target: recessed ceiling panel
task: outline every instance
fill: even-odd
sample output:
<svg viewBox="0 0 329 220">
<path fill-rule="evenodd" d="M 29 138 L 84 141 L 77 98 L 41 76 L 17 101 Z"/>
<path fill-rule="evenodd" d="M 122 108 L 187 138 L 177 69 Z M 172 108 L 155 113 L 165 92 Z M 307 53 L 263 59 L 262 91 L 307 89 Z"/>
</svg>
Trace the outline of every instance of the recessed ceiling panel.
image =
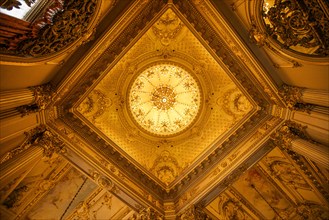
<svg viewBox="0 0 329 220">
<path fill-rule="evenodd" d="M 129 48 L 115 66 L 106 72 L 106 74 L 94 89 L 77 106 L 78 114 L 90 123 L 101 133 L 118 146 L 125 155 L 143 167 L 148 174 L 159 180 L 160 185 L 172 187 L 182 175 L 195 167 L 198 161 L 209 154 L 214 146 L 219 146 L 232 127 L 245 120 L 248 114 L 253 108 L 252 104 L 226 73 L 221 66 L 198 38 L 190 25 L 181 19 L 179 13 L 173 8 L 168 7 L 155 23 Z"/>
</svg>

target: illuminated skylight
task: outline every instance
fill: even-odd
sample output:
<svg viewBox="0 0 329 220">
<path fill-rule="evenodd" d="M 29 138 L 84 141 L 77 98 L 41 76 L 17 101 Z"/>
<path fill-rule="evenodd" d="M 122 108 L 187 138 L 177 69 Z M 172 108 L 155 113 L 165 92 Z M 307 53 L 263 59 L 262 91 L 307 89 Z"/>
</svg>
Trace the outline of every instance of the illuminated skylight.
<svg viewBox="0 0 329 220">
<path fill-rule="evenodd" d="M 200 109 L 201 97 L 199 86 L 195 79 L 185 70 L 177 66 L 170 64 L 161 64 L 150 67 L 141 73 L 134 81 L 130 89 L 129 98 L 130 109 L 134 119 L 142 128 L 151 133 L 157 135 L 172 135 L 182 131 L 189 127 L 196 117 Z"/>
</svg>

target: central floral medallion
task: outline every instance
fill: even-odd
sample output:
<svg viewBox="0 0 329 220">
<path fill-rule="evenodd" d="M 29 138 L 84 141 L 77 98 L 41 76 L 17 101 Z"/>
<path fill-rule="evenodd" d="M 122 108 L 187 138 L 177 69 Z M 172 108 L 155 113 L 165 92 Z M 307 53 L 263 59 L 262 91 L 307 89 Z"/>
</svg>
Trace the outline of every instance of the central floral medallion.
<svg viewBox="0 0 329 220">
<path fill-rule="evenodd" d="M 198 84 L 196 80 L 192 75 L 182 68 L 172 64 L 158 64 L 148 68 L 137 76 L 131 85 L 128 98 L 129 102 L 129 108 L 136 123 L 148 132 L 155 135 L 166 136 L 173 135 L 183 131 L 193 124 L 196 118 L 200 109 L 201 101 L 201 92 Z"/>
<path fill-rule="evenodd" d="M 154 105 L 160 110 L 168 110 L 174 106 L 176 102 L 176 95 L 173 89 L 170 88 L 166 86 L 162 86 L 158 88 L 157 88 L 152 95 L 152 97 L 151 99 Z"/>
</svg>

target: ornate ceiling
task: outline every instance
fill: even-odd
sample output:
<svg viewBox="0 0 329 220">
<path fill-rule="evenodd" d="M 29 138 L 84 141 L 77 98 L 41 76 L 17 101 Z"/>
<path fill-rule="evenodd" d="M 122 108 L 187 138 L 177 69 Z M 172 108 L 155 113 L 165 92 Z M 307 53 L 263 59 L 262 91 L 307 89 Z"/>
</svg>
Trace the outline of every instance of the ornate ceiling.
<svg viewBox="0 0 329 220">
<path fill-rule="evenodd" d="M 272 110 L 271 105 L 283 105 L 266 73 L 256 68 L 257 62 L 247 53 L 237 52 L 238 39 L 229 33 L 222 22 L 208 23 L 203 16 L 214 16 L 215 11 L 210 4 L 202 5 L 179 1 L 175 3 L 153 2 L 133 6 L 130 13 L 118 24 L 121 28 L 110 31 L 99 40 L 98 44 L 73 72 L 78 73 L 59 91 L 54 106 L 60 119 L 48 125 L 68 141 L 74 144 L 75 154 L 88 158 L 114 182 L 132 190 L 131 196 L 142 198 L 153 205 L 156 211 L 179 214 L 189 204 L 203 197 L 235 172 L 240 173 L 258 160 L 253 154 L 265 155 L 271 148 L 271 144 L 266 141 L 266 136 L 283 122 Z M 143 120 L 152 109 L 157 109 L 157 116 L 162 124 L 170 123 L 171 117 L 176 117 L 184 111 L 184 116 L 192 117 L 190 124 L 177 133 L 170 130 L 161 130 L 157 133 L 150 129 Z M 168 93 L 170 102 L 181 101 L 179 105 L 175 103 L 171 104 L 174 110 L 162 109 L 155 97 L 164 90 Z M 157 65 L 181 68 L 183 80 L 179 80 L 180 74 L 156 73 L 156 78 L 150 78 Z M 188 91 L 196 92 L 196 100 L 186 97 L 182 101 L 178 94 L 186 91 L 186 87 L 175 87 L 181 83 L 195 85 Z M 137 91 L 144 94 L 151 93 L 151 98 L 146 95 L 136 97 Z M 142 88 L 143 83 L 151 87 L 147 90 Z M 200 6 L 204 7 L 201 15 L 198 10 Z M 193 110 L 193 102 L 200 106 Z M 233 54 L 228 48 L 237 48 Z M 91 62 L 88 57 L 98 58 Z M 153 18 L 148 16 L 154 12 Z M 158 123 L 155 119 L 150 123 Z M 67 156 L 71 158 L 69 149 Z M 188 106 L 181 110 L 183 105 Z M 149 98 L 152 102 L 147 104 Z"/>
<path fill-rule="evenodd" d="M 172 9 L 168 7 L 154 23 L 125 54 L 114 67 L 104 73 L 103 77 L 89 94 L 85 94 L 77 106 L 77 115 L 91 124 L 125 153 L 126 157 L 131 158 L 163 183 L 168 185 L 178 178 L 182 178 L 181 174 L 195 166 L 194 161 L 201 158 L 208 148 L 222 140 L 219 140 L 253 108 L 251 104 L 207 50 L 179 18 Z"/>
<path fill-rule="evenodd" d="M 53 219 L 162 219 L 192 219 L 196 216 L 215 219 L 301 219 L 307 216 L 316 219 L 329 219 L 328 170 L 282 147 L 276 139 L 281 134 L 276 130 L 284 125 L 288 114 L 287 105 L 280 95 L 276 80 L 255 55 L 214 2 L 210 1 L 164 0 L 154 1 L 140 0 L 129 3 L 111 2 L 110 6 L 104 5 L 110 12 L 100 21 L 103 1 L 85 0 L 81 11 L 88 21 L 79 32 L 70 25 L 78 40 L 64 43 L 58 54 L 53 47 L 47 52 L 20 58 L 25 62 L 33 62 L 33 57 L 39 62 L 45 59 L 59 59 L 63 54 L 69 59 L 51 82 L 52 91 L 45 104 L 34 106 L 43 110 L 39 120 L 47 126 L 35 131 L 19 149 L 27 148 L 48 132 L 52 133 L 64 145 L 47 159 L 35 163 L 30 173 L 26 173 L 19 184 L 14 181 L 15 189 L 9 195 L 1 194 L 2 203 L 7 216 L 15 214 L 15 218 L 41 219 L 52 213 Z M 253 41 L 261 42 L 255 32 L 259 26 L 255 25 L 249 34 Z M 78 6 L 69 1 L 63 15 Z M 46 34 L 57 25 L 57 19 L 54 26 L 47 26 L 40 34 Z M 274 3 L 269 1 L 256 7 L 269 7 Z M 1 158 L 2 162 L 7 160 L 15 153 L 10 153 Z M 9 62 L 14 51 L 5 52 Z M 317 56 L 321 51 L 317 45 L 313 51 Z M 261 22 L 269 22 L 266 14 Z M 283 37 L 278 33 L 278 45 Z M 80 37 L 85 30 L 89 33 Z M 297 50 L 295 46 L 288 50 Z"/>
</svg>

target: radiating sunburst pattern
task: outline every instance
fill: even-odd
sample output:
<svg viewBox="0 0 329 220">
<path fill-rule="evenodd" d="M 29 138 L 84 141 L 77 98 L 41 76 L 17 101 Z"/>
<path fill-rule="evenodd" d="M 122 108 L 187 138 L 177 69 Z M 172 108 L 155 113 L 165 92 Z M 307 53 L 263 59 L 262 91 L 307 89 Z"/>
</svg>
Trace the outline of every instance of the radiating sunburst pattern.
<svg viewBox="0 0 329 220">
<path fill-rule="evenodd" d="M 194 78 L 185 70 L 177 66 L 170 64 L 159 64 L 148 68 L 139 75 L 132 84 L 129 94 L 129 106 L 134 118 L 140 126 L 150 133 L 157 135 L 174 135 L 186 129 L 194 120 L 198 114 L 200 107 L 200 103 L 201 96 L 198 84 Z"/>
</svg>

